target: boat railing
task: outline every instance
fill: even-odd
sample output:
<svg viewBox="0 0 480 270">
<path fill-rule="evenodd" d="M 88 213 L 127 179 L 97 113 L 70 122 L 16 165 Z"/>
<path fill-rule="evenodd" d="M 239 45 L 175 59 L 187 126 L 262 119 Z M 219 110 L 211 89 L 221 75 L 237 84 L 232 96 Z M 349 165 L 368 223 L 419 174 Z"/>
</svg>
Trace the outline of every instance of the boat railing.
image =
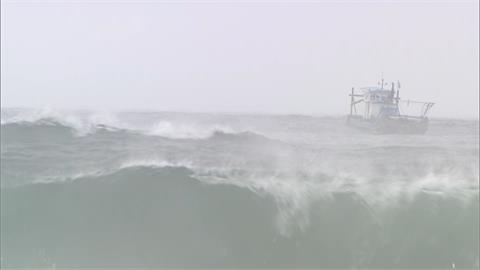
<svg viewBox="0 0 480 270">
<path fill-rule="evenodd" d="M 425 118 L 427 114 L 434 104 L 433 102 L 428 102 L 409 100 L 400 100 L 398 104 L 399 110 L 401 115 L 417 116 L 421 118 Z"/>
</svg>

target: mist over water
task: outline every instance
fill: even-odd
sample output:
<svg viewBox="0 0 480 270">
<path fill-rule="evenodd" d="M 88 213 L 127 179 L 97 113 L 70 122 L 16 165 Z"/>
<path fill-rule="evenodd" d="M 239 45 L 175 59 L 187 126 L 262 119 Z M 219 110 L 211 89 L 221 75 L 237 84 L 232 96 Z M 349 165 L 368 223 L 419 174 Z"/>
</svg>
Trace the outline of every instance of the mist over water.
<svg viewBox="0 0 480 270">
<path fill-rule="evenodd" d="M 479 172 L 479 2 L 475 0 L 400 1 L 396 0 L 248 0 L 112 0 L 92 1 L 64 0 L 1 0 L 1 32 L 0 245 L 0 268 L 67 269 L 217 268 L 430 269 L 480 269 Z M 391 131 L 423 131 L 423 119 L 410 126 L 396 115 L 421 116 L 428 110 L 430 122 L 426 135 L 371 135 L 346 127 L 344 114 L 350 110 L 358 114 L 365 108 L 368 115 L 391 115 L 399 125 L 381 124 L 376 128 Z M 388 101 L 385 107 L 363 106 L 359 93 L 366 102 Z M 391 92 L 373 91 L 373 86 Z"/>
<path fill-rule="evenodd" d="M 295 115 L 240 115 L 155 112 L 107 112 L 2 109 L 1 122 L 1 267 L 184 267 L 207 268 L 217 267 L 360 268 L 452 268 L 479 268 L 479 120 L 432 119 L 426 135 L 374 135 L 361 133 L 346 126 L 343 117 L 315 117 Z"/>
</svg>

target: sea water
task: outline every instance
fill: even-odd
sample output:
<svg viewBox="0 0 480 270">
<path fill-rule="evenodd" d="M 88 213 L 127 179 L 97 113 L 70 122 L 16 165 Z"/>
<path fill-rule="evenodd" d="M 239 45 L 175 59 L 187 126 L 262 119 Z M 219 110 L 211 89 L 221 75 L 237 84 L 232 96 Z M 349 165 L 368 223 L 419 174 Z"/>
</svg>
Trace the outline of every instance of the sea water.
<svg viewBox="0 0 480 270">
<path fill-rule="evenodd" d="M 479 268 L 479 119 L 432 119 L 426 135 L 373 135 L 350 129 L 342 116 L 323 116 L 149 112 L 119 112 L 63 111 L 48 109 L 1 109 L 1 268 L 31 267 L 36 268 L 133 267 L 142 268 Z"/>
</svg>

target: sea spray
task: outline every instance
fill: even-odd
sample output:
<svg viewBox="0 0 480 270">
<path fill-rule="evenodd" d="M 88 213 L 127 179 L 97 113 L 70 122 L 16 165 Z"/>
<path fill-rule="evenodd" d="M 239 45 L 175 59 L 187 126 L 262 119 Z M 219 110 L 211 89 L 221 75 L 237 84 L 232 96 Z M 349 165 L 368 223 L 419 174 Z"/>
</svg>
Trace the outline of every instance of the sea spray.
<svg viewBox="0 0 480 270">
<path fill-rule="evenodd" d="M 2 267 L 75 267 L 212 267 L 371 268 L 449 268 L 454 261 L 457 268 L 478 268 L 479 238 L 479 163 L 478 121 L 433 119 L 428 133 L 423 136 L 371 135 L 349 130 L 341 117 L 322 117 L 161 113 L 42 112 L 33 117 L 24 110 L 2 110 L 1 147 L 1 193 Z"/>
</svg>

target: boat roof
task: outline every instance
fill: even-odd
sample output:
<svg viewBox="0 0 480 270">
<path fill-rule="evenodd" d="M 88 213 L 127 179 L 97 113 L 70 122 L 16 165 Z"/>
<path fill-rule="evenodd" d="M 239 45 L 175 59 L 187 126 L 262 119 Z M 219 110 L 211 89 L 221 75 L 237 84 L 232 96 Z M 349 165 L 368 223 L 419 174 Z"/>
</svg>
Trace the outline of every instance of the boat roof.
<svg viewBox="0 0 480 270">
<path fill-rule="evenodd" d="M 386 94 L 384 95 L 392 93 L 391 92 L 391 90 L 379 87 L 361 87 L 363 88 L 359 88 L 365 93 L 363 94 L 381 94 L 379 95 Z"/>
</svg>

